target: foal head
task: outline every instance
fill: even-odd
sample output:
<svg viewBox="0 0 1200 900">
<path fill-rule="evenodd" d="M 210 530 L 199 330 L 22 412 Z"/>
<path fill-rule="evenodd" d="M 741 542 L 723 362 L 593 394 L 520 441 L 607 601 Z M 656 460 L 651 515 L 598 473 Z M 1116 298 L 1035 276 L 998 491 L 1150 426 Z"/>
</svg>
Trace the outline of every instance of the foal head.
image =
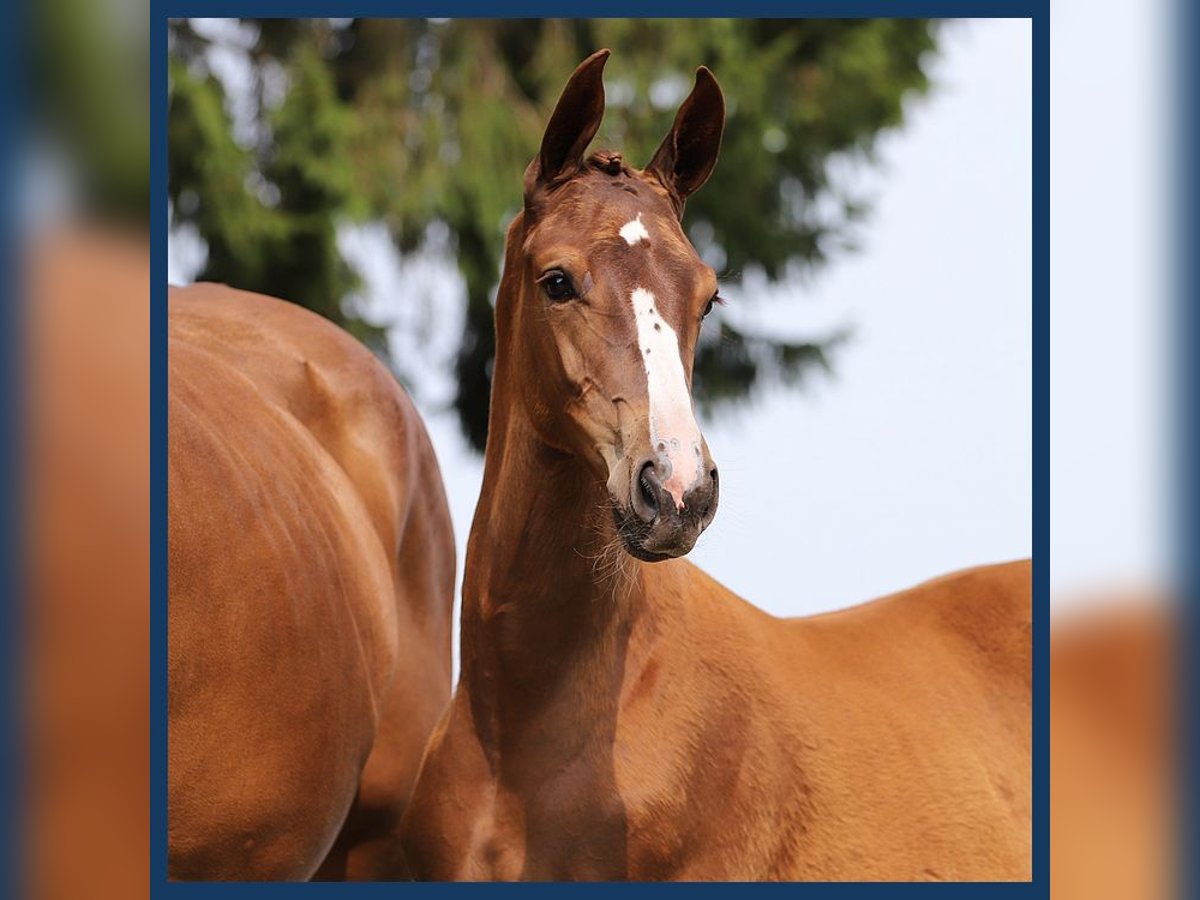
<svg viewBox="0 0 1200 900">
<path fill-rule="evenodd" d="M 498 337 L 511 363 L 505 367 L 542 442 L 581 460 L 606 484 L 618 533 L 631 555 L 652 562 L 688 553 L 716 513 L 718 495 L 717 470 L 694 417 L 691 389 L 693 354 L 702 323 L 717 298 L 718 280 L 687 239 L 680 225 L 685 199 L 708 179 L 717 158 L 724 123 L 724 100 L 710 70 L 699 68 L 693 90 L 679 110 L 672 128 L 644 171 L 633 168 L 616 152 L 585 153 L 605 110 L 601 73 L 609 51 L 601 50 L 584 61 L 571 76 L 547 127 L 539 153 L 526 170 L 524 208 L 509 230 L 504 283 L 498 303 Z"/>
</svg>

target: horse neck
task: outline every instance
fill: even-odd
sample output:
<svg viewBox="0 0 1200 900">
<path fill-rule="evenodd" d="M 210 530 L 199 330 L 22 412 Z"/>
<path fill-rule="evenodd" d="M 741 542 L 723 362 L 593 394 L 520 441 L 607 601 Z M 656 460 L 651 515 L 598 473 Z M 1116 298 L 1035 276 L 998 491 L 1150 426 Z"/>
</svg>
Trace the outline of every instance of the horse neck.
<svg viewBox="0 0 1200 900">
<path fill-rule="evenodd" d="M 520 721 L 557 688 L 570 689 L 571 683 L 619 683 L 625 648 L 635 618 L 644 614 L 642 566 L 616 541 L 606 488 L 580 459 L 554 451 L 540 439 L 514 390 L 503 328 L 498 329 L 491 409 L 482 488 L 469 538 L 464 580 L 461 644 L 462 679 L 471 696 L 478 728 L 493 734 L 502 720 L 508 726 Z M 586 722 L 590 711 L 580 708 L 570 714 Z M 596 699 L 611 706 L 615 697 Z M 501 294 L 513 286 L 502 281 Z"/>
<path fill-rule="evenodd" d="M 640 564 L 621 547 L 604 519 L 611 516 L 606 490 L 578 459 L 561 455 L 542 444 L 524 416 L 517 413 L 501 422 L 494 413 L 485 458 L 483 484 L 468 543 L 463 596 L 463 673 L 489 660 L 506 681 L 521 682 L 566 676 L 571 668 L 595 659 L 595 649 L 626 628 L 639 605 L 642 582 Z"/>
</svg>

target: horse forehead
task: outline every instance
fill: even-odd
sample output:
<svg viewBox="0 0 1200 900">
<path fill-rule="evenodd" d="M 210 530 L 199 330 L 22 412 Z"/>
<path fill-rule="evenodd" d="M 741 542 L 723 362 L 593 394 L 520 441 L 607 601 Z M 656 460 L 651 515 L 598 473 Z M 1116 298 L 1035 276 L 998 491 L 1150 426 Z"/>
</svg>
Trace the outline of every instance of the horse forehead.
<svg viewBox="0 0 1200 900">
<path fill-rule="evenodd" d="M 681 238 L 683 234 L 672 235 L 679 230 L 672 208 L 653 180 L 639 173 L 626 171 L 617 175 L 591 170 L 564 186 L 552 207 L 551 216 L 557 224 L 578 229 L 601 240 L 614 238 L 627 223 L 638 221 L 639 215 L 643 223 L 659 222 L 662 235 Z"/>
<path fill-rule="evenodd" d="M 704 268 L 702 260 L 673 221 L 667 221 L 660 217 L 636 213 L 627 219 L 608 223 L 608 237 L 605 243 L 605 257 L 637 281 L 637 285 L 663 294 L 690 293 L 691 286 Z"/>
<path fill-rule="evenodd" d="M 651 269 L 657 272 L 680 274 L 701 264 L 700 259 L 683 233 L 675 216 L 650 206 L 622 204 L 611 206 L 595 217 L 590 228 L 593 246 L 606 259 L 634 271 Z"/>
<path fill-rule="evenodd" d="M 524 251 L 542 264 L 559 257 L 576 258 L 581 266 L 587 268 L 596 282 L 603 280 L 618 288 L 628 278 L 665 280 L 664 286 L 699 270 L 704 264 L 674 220 L 653 210 L 627 208 L 602 208 L 544 217 L 535 233 L 526 239 Z"/>
</svg>

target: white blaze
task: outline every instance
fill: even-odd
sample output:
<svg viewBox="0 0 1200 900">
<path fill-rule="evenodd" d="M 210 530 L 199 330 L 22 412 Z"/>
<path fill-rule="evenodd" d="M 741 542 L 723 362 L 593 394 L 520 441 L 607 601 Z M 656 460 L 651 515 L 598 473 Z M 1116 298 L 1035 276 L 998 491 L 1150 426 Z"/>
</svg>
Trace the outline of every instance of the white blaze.
<svg viewBox="0 0 1200 900">
<path fill-rule="evenodd" d="M 633 246 L 641 240 L 650 238 L 648 232 L 641 221 L 641 213 L 638 213 L 635 219 L 631 220 L 619 229 L 620 236 L 626 241 L 628 245 Z"/>
<path fill-rule="evenodd" d="M 701 469 L 701 436 L 696 421 L 681 359 L 676 333 L 657 311 L 654 294 L 640 287 L 632 292 L 631 298 L 637 329 L 639 348 L 647 378 L 649 406 L 649 422 L 651 451 L 658 457 L 664 488 L 671 494 L 678 508 L 683 509 L 683 496 L 698 480 Z"/>
</svg>

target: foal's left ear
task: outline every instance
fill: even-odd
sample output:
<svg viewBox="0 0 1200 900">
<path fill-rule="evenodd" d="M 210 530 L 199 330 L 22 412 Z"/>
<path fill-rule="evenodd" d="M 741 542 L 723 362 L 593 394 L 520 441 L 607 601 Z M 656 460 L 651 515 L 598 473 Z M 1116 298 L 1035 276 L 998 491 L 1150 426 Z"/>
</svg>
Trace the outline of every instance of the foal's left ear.
<svg viewBox="0 0 1200 900">
<path fill-rule="evenodd" d="M 602 49 L 592 54 L 577 67 L 566 84 L 547 125 L 539 153 L 525 171 L 525 185 L 527 197 L 539 185 L 555 184 L 575 174 L 582 165 L 584 153 L 599 128 L 605 108 L 605 100 L 602 77 L 603 70 L 610 53 L 609 49 Z"/>
<path fill-rule="evenodd" d="M 677 212 L 681 217 L 686 198 L 700 188 L 709 178 L 718 157 L 724 125 L 725 109 L 723 94 L 715 77 L 707 67 L 702 66 L 697 69 L 695 86 L 679 109 L 672 128 L 659 147 L 645 171 L 653 173 L 671 194 Z"/>
</svg>

